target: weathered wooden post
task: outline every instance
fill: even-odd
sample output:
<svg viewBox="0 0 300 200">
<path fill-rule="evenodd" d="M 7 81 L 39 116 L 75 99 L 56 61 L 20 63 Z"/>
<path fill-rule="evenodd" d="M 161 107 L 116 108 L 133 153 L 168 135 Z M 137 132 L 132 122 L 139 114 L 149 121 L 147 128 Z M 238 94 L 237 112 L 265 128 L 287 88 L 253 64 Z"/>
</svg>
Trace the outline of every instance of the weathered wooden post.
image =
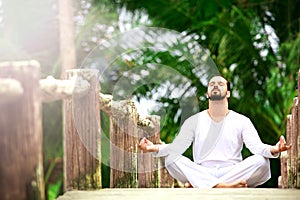
<svg viewBox="0 0 300 200">
<path fill-rule="evenodd" d="M 141 188 L 151 188 L 151 187 L 155 188 L 160 187 L 160 171 L 159 166 L 160 168 L 160 162 L 159 158 L 155 158 L 150 154 L 152 153 L 144 153 L 140 148 L 138 151 L 138 187 Z M 139 127 L 139 131 L 138 133 L 139 139 L 145 137 L 157 145 L 160 141 L 160 117 L 158 116 L 150 116 L 147 118 L 152 125 L 153 126 L 143 126 L 142 123 Z"/>
<path fill-rule="evenodd" d="M 150 188 L 169 187 L 173 187 L 174 180 L 169 174 L 164 166 L 164 158 L 155 158 L 149 153 L 144 153 L 139 148 L 138 153 L 138 188 Z M 152 115 L 146 118 L 151 125 L 145 123 L 145 124 L 140 123 L 138 135 L 139 139 L 145 137 L 151 141 L 156 144 L 161 144 L 160 137 L 160 117 Z"/>
<path fill-rule="evenodd" d="M 295 145 L 296 151 L 294 153 L 296 157 L 295 161 L 296 169 L 295 168 L 296 176 L 296 180 L 295 182 L 296 188 L 300 188 L 300 149 L 299 151 L 300 145 L 300 114 L 299 110 L 300 94 L 300 69 L 298 72 L 298 77 L 297 88 L 298 98 L 297 103 L 298 101 L 297 112 L 297 120 L 296 122 L 297 126 L 297 130 L 295 138 Z"/>
<path fill-rule="evenodd" d="M 289 174 L 290 165 L 291 165 L 289 157 L 289 152 L 282 152 L 280 156 L 281 170 L 281 175 L 278 181 L 279 187 L 282 188 L 288 188 L 288 179 L 290 172 Z M 289 144 L 291 144 L 291 129 L 292 125 L 291 118 L 292 120 L 292 116 L 291 114 L 287 116 L 286 131 L 286 142 Z"/>
<path fill-rule="evenodd" d="M 16 199 L 20 200 L 45 199 L 43 173 L 42 144 L 41 109 L 41 101 L 39 89 L 40 67 L 36 61 L 27 61 L 25 62 L 5 62 L 0 64 L 0 141 L 0 191 L 1 199 L 7 200 Z"/>
<path fill-rule="evenodd" d="M 155 143 L 160 143 L 160 120 L 159 116 L 150 116 L 144 119 L 140 118 L 134 103 L 130 100 L 114 101 L 112 95 L 107 95 L 99 93 L 100 107 L 106 113 L 110 116 L 110 165 L 111 169 L 110 178 L 110 188 L 125 188 L 148 187 L 174 187 L 174 179 L 169 174 L 163 165 L 164 161 L 160 158 L 155 160 L 149 153 L 145 154 L 138 149 L 137 144 L 141 138 L 146 137 Z"/>
<path fill-rule="evenodd" d="M 160 188 L 170 188 L 174 187 L 174 179 L 169 173 L 164 165 L 164 158 L 161 158 L 160 161 L 160 166 L 161 164 L 160 171 Z"/>
<path fill-rule="evenodd" d="M 287 116 L 287 122 L 286 133 L 287 143 L 292 145 L 292 147 L 289 151 L 281 153 L 281 158 L 280 156 L 281 164 L 281 173 L 279 187 L 286 188 L 300 188 L 300 153 L 299 149 L 300 143 L 300 136 L 299 132 L 300 122 L 299 101 L 300 95 L 300 70 L 298 76 L 298 97 L 294 97 L 293 106 L 291 112 L 291 114 Z"/>
<path fill-rule="evenodd" d="M 289 141 L 292 146 L 291 150 L 289 152 L 290 154 L 288 164 L 289 168 L 288 169 L 288 182 L 289 188 L 295 188 L 297 183 L 298 163 L 298 140 L 297 142 L 298 134 L 298 98 L 297 96 L 294 100 L 292 111 L 291 120 L 291 130 L 289 138 L 290 141 Z"/>
<path fill-rule="evenodd" d="M 73 97 L 64 100 L 64 176 L 64 186 L 66 191 L 75 189 L 84 190 L 97 189 L 101 188 L 101 157 L 100 134 L 100 123 L 99 100 L 99 91 L 98 70 L 79 70 L 68 70 L 66 73 L 67 79 L 74 79 L 75 83 L 76 93 L 73 93 Z"/>
<path fill-rule="evenodd" d="M 138 115 L 137 110 L 133 102 L 125 100 L 118 102 L 112 102 L 117 105 L 112 106 L 110 129 L 110 143 L 111 141 L 110 150 L 110 165 L 111 169 L 110 173 L 110 188 L 138 188 L 137 179 L 137 144 L 138 140 L 136 136 L 137 136 L 137 125 Z"/>
</svg>

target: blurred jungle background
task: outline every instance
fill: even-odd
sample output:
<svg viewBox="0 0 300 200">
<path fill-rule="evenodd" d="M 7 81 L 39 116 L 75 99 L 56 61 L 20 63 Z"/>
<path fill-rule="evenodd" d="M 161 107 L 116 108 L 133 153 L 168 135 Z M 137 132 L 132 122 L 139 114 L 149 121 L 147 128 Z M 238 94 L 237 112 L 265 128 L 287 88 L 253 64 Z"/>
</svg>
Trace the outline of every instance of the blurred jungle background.
<svg viewBox="0 0 300 200">
<path fill-rule="evenodd" d="M 221 74 L 231 82 L 232 88 L 232 94 L 229 105 L 231 109 L 244 114 L 251 119 L 258 131 L 263 142 L 274 144 L 278 141 L 280 135 L 285 135 L 286 117 L 289 113 L 295 96 L 300 59 L 300 0 L 198 0 L 74 0 L 72 5 L 75 36 L 77 66 L 79 68 L 89 53 L 101 43 L 111 40 L 114 36 L 139 27 L 158 27 L 173 30 L 191 37 L 208 52 Z M 42 78 L 51 75 L 59 79 L 62 72 L 60 52 L 58 2 L 64 0 L 29 0 L 25 1 L 11 0 L 0 0 L 0 61 L 12 61 L 32 59 L 38 60 L 41 64 Z M 46 192 L 48 199 L 53 199 L 62 193 L 63 173 L 62 160 L 63 156 L 62 133 L 62 101 L 43 103 L 43 139 Z M 161 109 L 167 110 L 161 132 L 161 139 L 166 142 L 171 142 L 179 129 L 182 118 L 178 100 L 167 94 L 157 97 L 158 86 L 154 84 L 140 86 L 134 93 L 134 99 L 138 102 L 153 102 L 161 105 Z M 172 67 L 182 76 L 189 80 L 199 102 L 198 110 L 204 110 L 207 106 L 205 95 L 206 87 L 194 73 L 194 69 L 178 56 L 162 53 L 152 53 L 148 51 L 143 52 L 138 59 L 143 63 L 157 62 Z M 279 159 L 272 159 L 271 164 L 273 178 L 261 187 L 277 187 L 277 179 L 280 174 L 280 166 Z M 109 187 L 109 166 L 102 165 L 103 187 Z M 123 72 L 132 68 L 136 61 L 132 59 L 123 66 Z M 155 109 L 148 114 L 156 114 L 160 111 Z M 250 152 L 243 150 L 243 156 L 248 156 Z M 103 127 L 104 134 L 109 134 L 107 128 Z M 186 155 L 191 157 L 191 151 L 187 150 Z M 108 92 L 104 86 L 103 93 Z"/>
</svg>

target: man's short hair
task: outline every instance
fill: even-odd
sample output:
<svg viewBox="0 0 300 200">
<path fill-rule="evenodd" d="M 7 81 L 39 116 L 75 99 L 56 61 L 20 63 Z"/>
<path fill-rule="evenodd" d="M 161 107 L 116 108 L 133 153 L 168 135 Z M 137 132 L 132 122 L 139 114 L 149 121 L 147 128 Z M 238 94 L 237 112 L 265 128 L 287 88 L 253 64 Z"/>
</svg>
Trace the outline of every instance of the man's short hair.
<svg viewBox="0 0 300 200">
<path fill-rule="evenodd" d="M 227 90 L 230 91 L 231 90 L 231 86 L 229 81 L 226 79 L 227 81 L 226 86 L 227 84 Z"/>
<path fill-rule="evenodd" d="M 215 76 L 211 76 L 209 80 L 210 80 L 214 77 L 219 76 L 224 78 L 227 82 L 226 83 L 228 92 L 229 91 L 231 90 L 231 84 L 230 83 L 224 76 L 220 75 L 213 75 Z"/>
</svg>

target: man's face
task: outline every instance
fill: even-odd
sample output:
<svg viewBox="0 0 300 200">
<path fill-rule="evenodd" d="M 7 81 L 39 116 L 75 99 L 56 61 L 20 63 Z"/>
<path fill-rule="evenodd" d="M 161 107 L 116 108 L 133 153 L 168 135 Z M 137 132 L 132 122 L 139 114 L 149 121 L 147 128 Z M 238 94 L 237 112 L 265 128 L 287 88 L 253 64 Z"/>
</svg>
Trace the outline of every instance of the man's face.
<svg viewBox="0 0 300 200">
<path fill-rule="evenodd" d="M 213 101 L 223 100 L 227 95 L 228 94 L 227 85 L 227 80 L 220 76 L 214 76 L 209 82 L 207 90 L 207 94 L 209 99 Z"/>
</svg>

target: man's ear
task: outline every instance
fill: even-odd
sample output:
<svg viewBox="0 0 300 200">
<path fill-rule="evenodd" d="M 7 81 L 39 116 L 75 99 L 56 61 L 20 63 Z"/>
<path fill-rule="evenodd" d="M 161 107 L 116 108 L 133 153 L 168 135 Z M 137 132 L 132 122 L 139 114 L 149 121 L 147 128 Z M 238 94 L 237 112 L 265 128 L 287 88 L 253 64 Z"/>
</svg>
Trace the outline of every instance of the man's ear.
<svg viewBox="0 0 300 200">
<path fill-rule="evenodd" d="M 230 96 L 230 91 L 227 91 L 227 93 L 226 97 L 229 98 Z"/>
<path fill-rule="evenodd" d="M 207 91 L 206 93 L 206 97 L 208 100 L 209 97 Z"/>
</svg>

